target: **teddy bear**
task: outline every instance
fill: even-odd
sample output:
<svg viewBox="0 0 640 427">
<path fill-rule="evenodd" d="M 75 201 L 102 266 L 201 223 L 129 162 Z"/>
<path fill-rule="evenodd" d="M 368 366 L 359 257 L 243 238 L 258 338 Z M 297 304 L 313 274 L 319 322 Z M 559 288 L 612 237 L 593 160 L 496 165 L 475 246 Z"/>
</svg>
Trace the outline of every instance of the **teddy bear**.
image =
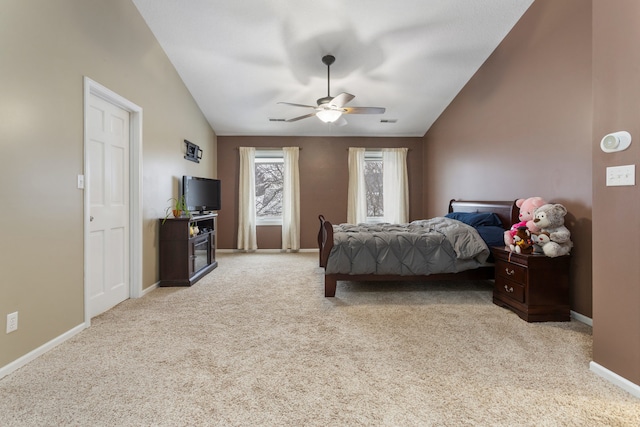
<svg viewBox="0 0 640 427">
<path fill-rule="evenodd" d="M 519 222 L 512 225 L 510 229 L 504 232 L 504 241 L 506 246 L 510 247 L 514 242 L 514 237 L 518 231 L 518 227 L 526 226 L 530 233 L 534 234 L 539 232 L 539 228 L 535 225 L 534 218 L 534 211 L 538 208 L 548 203 L 541 197 L 536 196 L 525 199 L 520 199 L 516 200 L 515 204 L 519 209 Z"/>
<path fill-rule="evenodd" d="M 514 243 L 510 245 L 511 251 L 520 254 L 529 254 L 533 253 L 533 242 L 529 231 L 526 226 L 519 226 L 516 235 L 513 237 Z"/>
<path fill-rule="evenodd" d="M 534 221 L 540 230 L 533 240 L 535 244 L 539 245 L 546 256 L 551 257 L 555 257 L 569 254 L 573 244 L 570 238 L 570 232 L 564 225 L 564 218 L 567 213 L 566 208 L 560 204 L 546 204 L 536 209 Z"/>
</svg>

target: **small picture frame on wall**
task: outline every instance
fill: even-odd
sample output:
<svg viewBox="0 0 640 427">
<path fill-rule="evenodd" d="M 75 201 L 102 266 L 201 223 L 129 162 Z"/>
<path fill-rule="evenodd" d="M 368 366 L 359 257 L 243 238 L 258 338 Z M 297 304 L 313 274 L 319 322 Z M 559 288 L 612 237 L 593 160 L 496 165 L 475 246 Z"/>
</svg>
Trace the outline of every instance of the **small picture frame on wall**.
<svg viewBox="0 0 640 427">
<path fill-rule="evenodd" d="M 199 147 L 198 145 L 192 143 L 187 140 L 184 140 L 184 141 L 186 145 L 186 153 L 184 157 L 185 159 L 199 163 L 199 161 L 202 157 L 203 152 Z"/>
</svg>

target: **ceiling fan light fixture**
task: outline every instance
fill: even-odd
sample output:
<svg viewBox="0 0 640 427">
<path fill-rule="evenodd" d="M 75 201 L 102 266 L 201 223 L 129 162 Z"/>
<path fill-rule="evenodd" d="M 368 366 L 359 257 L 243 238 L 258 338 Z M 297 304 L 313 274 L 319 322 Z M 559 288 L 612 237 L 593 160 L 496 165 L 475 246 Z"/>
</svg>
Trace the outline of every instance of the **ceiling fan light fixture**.
<svg viewBox="0 0 640 427">
<path fill-rule="evenodd" d="M 334 122 L 339 119 L 342 113 L 341 111 L 335 110 L 321 110 L 316 113 L 316 116 L 322 121 L 326 123 L 330 123 Z"/>
</svg>

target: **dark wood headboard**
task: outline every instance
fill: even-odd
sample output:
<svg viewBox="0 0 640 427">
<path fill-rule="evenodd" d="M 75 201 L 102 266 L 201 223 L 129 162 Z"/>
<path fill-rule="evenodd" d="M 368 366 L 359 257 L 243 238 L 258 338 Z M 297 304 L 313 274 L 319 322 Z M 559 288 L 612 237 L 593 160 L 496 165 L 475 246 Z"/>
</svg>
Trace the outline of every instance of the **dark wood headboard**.
<svg viewBox="0 0 640 427">
<path fill-rule="evenodd" d="M 452 199 L 449 204 L 448 212 L 468 212 L 472 213 L 487 212 L 493 212 L 499 217 L 505 230 L 509 230 L 511 226 L 519 221 L 519 210 L 515 204 L 515 201 L 465 201 Z"/>
</svg>

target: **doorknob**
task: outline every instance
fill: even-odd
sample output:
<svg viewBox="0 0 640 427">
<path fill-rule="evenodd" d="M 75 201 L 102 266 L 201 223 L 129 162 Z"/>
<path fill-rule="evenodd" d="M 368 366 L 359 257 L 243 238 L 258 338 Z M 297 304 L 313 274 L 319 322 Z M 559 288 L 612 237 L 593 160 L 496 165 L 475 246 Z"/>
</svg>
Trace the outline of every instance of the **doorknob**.
<svg viewBox="0 0 640 427">
<path fill-rule="evenodd" d="M 94 219 L 94 217 L 92 216 L 90 216 L 90 221 L 91 223 Z"/>
</svg>

